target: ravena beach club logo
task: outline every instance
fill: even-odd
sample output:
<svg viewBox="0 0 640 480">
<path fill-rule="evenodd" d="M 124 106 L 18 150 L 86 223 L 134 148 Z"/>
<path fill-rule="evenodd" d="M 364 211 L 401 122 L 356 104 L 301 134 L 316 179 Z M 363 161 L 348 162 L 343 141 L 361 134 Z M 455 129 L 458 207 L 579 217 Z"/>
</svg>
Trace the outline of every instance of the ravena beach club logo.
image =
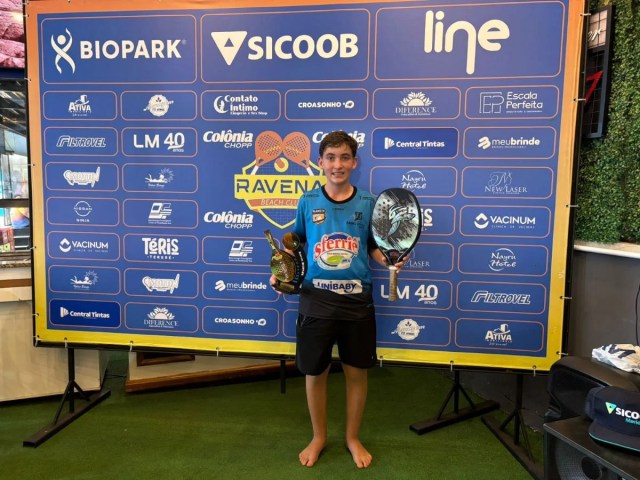
<svg viewBox="0 0 640 480">
<path fill-rule="evenodd" d="M 326 182 L 325 176 L 320 175 L 321 169 L 310 160 L 311 152 L 311 143 L 308 137 L 300 132 L 291 132 L 283 138 L 275 131 L 264 131 L 257 136 L 254 146 L 254 159 L 242 169 L 242 173 L 234 176 L 234 198 L 245 201 L 251 210 L 259 213 L 272 224 L 282 229 L 286 228 L 294 223 L 298 200 L 302 193 L 321 186 Z"/>
</svg>

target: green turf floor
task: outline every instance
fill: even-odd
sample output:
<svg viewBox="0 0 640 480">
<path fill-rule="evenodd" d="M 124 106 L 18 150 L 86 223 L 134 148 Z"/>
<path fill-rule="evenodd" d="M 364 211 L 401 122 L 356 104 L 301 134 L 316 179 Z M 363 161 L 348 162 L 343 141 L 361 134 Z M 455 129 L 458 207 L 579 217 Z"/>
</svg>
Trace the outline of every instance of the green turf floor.
<svg viewBox="0 0 640 480">
<path fill-rule="evenodd" d="M 297 455 L 310 439 L 310 428 L 304 394 L 304 378 L 297 375 L 287 379 L 286 394 L 281 394 L 279 380 L 273 379 L 130 394 L 124 392 L 126 364 L 121 353 L 112 353 L 105 385 L 111 392 L 111 396 L 37 448 L 23 447 L 21 442 L 52 421 L 59 399 L 37 400 L 0 404 L 0 478 L 22 480 L 55 479 L 188 479 L 270 480 L 313 479 L 333 480 L 352 479 L 467 479 L 471 480 L 526 479 L 532 478 L 477 417 L 424 435 L 417 435 L 408 428 L 412 423 L 431 418 L 436 414 L 451 385 L 450 379 L 441 370 L 389 367 L 371 369 L 369 397 L 362 430 L 363 442 L 375 457 L 370 469 L 357 470 L 342 441 L 344 426 L 344 380 L 341 372 L 331 373 L 329 383 L 329 444 L 314 468 L 299 466 Z M 535 449 L 541 450 L 541 435 L 530 433 Z"/>
</svg>

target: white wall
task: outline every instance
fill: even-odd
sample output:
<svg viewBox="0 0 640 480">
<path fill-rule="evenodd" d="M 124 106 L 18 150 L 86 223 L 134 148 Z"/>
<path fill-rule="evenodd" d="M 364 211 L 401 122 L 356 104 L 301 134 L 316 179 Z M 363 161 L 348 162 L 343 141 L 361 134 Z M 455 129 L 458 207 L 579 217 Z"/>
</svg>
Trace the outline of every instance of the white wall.
<svg viewBox="0 0 640 480">
<path fill-rule="evenodd" d="M 31 287 L 18 287 L 16 288 L 0 288 L 0 402 L 60 394 L 64 392 L 68 380 L 67 353 L 64 348 L 33 347 L 33 334 L 31 292 Z M 76 381 L 83 390 L 88 391 L 99 390 L 101 381 L 100 354 L 97 350 L 76 350 Z M 30 278 L 31 272 L 29 267 L 19 268 L 0 268 L 0 280 L 26 278 Z"/>
</svg>

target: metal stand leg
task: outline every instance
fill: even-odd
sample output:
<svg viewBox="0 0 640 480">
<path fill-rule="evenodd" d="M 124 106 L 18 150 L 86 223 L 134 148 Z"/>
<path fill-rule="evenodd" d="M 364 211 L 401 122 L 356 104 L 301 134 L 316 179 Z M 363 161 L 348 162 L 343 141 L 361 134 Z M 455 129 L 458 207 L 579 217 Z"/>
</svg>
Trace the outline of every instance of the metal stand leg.
<svg viewBox="0 0 640 480">
<path fill-rule="evenodd" d="M 522 373 L 516 374 L 516 387 L 515 404 L 514 409 L 500 425 L 495 420 L 485 417 L 481 418 L 483 422 L 510 452 L 535 479 L 543 479 L 543 471 L 541 466 L 536 464 L 532 454 L 531 447 L 522 414 L 523 385 L 524 377 Z M 505 430 L 507 426 L 513 420 L 513 435 L 511 438 Z M 520 433 L 524 441 L 524 448 L 520 444 Z"/>
<path fill-rule="evenodd" d="M 286 360 L 281 358 L 280 363 L 280 388 L 281 394 L 285 394 L 286 392 Z"/>
<path fill-rule="evenodd" d="M 89 397 L 79 386 L 75 380 L 75 351 L 72 347 L 67 350 L 68 356 L 68 383 L 62 397 L 61 402 L 56 412 L 53 422 L 36 433 L 29 438 L 23 441 L 23 446 L 28 447 L 37 447 L 49 438 L 57 433 L 89 410 L 102 401 L 110 396 L 110 390 L 103 390 Z M 80 404 L 76 411 L 75 396 L 76 390 L 84 401 Z M 69 407 L 69 412 L 60 418 L 64 405 L 68 401 Z"/>
<path fill-rule="evenodd" d="M 410 429 L 419 435 L 477 416 L 484 414 L 499 408 L 498 403 L 493 401 L 486 401 L 476 405 L 471 399 L 460 383 L 459 378 L 459 370 L 454 370 L 454 383 L 435 418 L 418 422 L 410 425 Z M 459 408 L 459 402 L 461 392 L 470 406 L 461 410 Z M 444 411 L 453 396 L 453 412 L 443 416 Z"/>
</svg>

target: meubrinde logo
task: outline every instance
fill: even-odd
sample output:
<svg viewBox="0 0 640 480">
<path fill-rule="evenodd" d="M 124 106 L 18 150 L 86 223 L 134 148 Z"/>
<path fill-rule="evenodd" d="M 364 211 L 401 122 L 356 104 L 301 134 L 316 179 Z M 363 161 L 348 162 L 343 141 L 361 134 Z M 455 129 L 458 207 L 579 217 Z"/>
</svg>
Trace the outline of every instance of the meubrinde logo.
<svg viewBox="0 0 640 480">
<path fill-rule="evenodd" d="M 350 33 L 344 33 L 337 35 L 327 33 L 316 38 L 305 34 L 294 37 L 290 35 L 282 35 L 278 37 L 268 36 L 253 36 L 248 38 L 247 43 L 249 50 L 247 59 L 252 61 L 261 60 L 272 60 L 276 58 L 284 60 L 298 59 L 305 60 L 315 56 L 327 59 L 338 56 L 342 58 L 354 58 L 358 53 L 358 38 L 356 34 Z M 211 32 L 211 36 L 227 65 L 231 66 L 248 36 L 248 31 L 227 31 L 225 32 Z"/>
</svg>

